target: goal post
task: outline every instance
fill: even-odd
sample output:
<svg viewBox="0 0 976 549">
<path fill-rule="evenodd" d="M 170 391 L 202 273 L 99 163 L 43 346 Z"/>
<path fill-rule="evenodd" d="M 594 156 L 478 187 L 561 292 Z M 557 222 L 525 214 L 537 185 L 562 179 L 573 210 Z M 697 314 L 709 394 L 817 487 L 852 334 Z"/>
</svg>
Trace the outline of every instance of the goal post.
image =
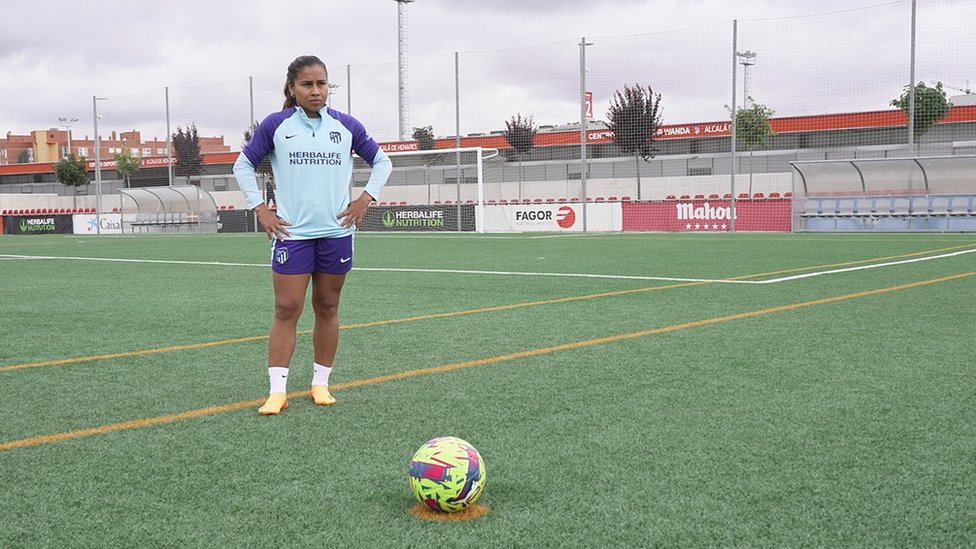
<svg viewBox="0 0 976 549">
<path fill-rule="evenodd" d="M 498 149 L 479 147 L 454 148 L 387 152 L 394 166 L 390 178 L 367 217 L 363 230 L 400 230 L 483 231 L 480 221 L 483 217 L 486 200 L 493 194 L 501 194 L 501 190 L 491 191 L 491 185 L 501 185 L 501 174 L 489 177 L 501 161 Z M 353 197 L 357 195 L 369 179 L 370 168 L 358 159 L 352 182 Z"/>
</svg>

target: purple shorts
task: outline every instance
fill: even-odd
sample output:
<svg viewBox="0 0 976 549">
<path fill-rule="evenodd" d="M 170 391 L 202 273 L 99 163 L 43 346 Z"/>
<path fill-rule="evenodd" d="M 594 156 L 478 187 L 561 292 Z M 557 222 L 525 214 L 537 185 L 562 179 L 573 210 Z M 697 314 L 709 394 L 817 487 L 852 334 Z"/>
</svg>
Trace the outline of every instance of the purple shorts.
<svg viewBox="0 0 976 549">
<path fill-rule="evenodd" d="M 271 262 L 273 271 L 280 274 L 307 274 L 315 272 L 321 272 L 331 274 L 346 274 L 352 267 L 353 243 L 353 235 L 337 238 L 323 238 L 304 240 L 273 240 Z"/>
</svg>

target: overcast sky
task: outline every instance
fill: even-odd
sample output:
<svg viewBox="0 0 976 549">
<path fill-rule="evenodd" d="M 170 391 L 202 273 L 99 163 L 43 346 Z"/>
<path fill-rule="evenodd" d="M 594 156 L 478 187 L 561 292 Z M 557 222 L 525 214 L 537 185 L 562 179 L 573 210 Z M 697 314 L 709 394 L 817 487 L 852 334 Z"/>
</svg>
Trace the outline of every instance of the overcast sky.
<svg viewBox="0 0 976 549">
<path fill-rule="evenodd" d="M 454 134 L 454 52 L 461 52 L 464 77 L 462 133 L 496 129 L 515 111 L 534 114 L 537 124 L 557 124 L 573 120 L 579 82 L 578 37 L 593 38 L 587 63 L 600 119 L 614 88 L 641 78 L 665 94 L 665 121 L 673 124 L 721 120 L 723 105 L 730 103 L 731 21 L 739 19 L 742 48 L 760 52 L 752 74 L 753 92 L 783 115 L 880 108 L 908 81 L 908 29 L 910 0 L 742 0 L 418 0 L 408 5 L 410 125 L 434 124 L 437 135 Z M 58 127 L 58 117 L 78 117 L 72 133 L 79 137 L 92 134 L 92 95 L 107 97 L 99 103 L 99 134 L 135 129 L 165 139 L 164 87 L 170 87 L 171 126 L 196 123 L 202 135 L 222 134 L 235 150 L 249 115 L 248 76 L 254 76 L 256 119 L 279 107 L 286 65 L 299 54 L 317 54 L 329 65 L 331 80 L 345 85 L 348 64 L 353 86 L 336 89 L 333 106 L 360 117 L 379 141 L 396 139 L 397 4 L 392 0 L 321 1 L 175 0 L 160 2 L 54 0 L 48 3 L 4 2 L 0 52 L 0 133 L 27 134 L 30 130 Z M 918 0 L 921 26 L 941 43 L 927 50 L 932 58 L 917 79 L 939 78 L 955 86 L 976 85 L 975 0 Z M 635 59 L 653 48 L 660 55 L 632 74 L 622 68 L 618 79 L 607 67 L 632 43 Z M 853 62 L 857 102 L 843 84 L 816 88 Z M 893 32 L 903 38 L 860 61 L 858 56 Z M 789 74 L 790 56 L 806 55 L 803 74 Z M 817 102 L 805 107 L 797 98 L 817 94 Z M 497 114 L 474 113 L 480 105 Z M 850 51 L 829 49 L 839 41 Z M 427 77 L 433 69 L 444 77 Z"/>
</svg>

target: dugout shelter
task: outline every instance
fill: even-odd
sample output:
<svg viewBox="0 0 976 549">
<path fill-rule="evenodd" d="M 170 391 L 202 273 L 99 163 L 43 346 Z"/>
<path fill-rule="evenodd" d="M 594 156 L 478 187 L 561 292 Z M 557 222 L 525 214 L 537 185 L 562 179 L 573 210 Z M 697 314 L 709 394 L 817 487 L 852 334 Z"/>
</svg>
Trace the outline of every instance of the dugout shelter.
<svg viewBox="0 0 976 549">
<path fill-rule="evenodd" d="M 194 232 L 201 233 L 216 233 L 218 228 L 217 205 L 212 195 L 197 185 L 181 186 L 148 187 L 120 189 L 121 201 L 122 229 L 124 233 Z"/>
</svg>

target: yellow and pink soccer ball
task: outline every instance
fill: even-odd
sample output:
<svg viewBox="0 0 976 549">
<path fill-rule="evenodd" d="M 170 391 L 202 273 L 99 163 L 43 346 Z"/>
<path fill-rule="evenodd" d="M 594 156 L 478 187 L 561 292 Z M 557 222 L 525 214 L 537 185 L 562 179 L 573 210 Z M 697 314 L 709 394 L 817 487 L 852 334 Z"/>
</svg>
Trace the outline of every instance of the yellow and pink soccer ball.
<svg viewBox="0 0 976 549">
<path fill-rule="evenodd" d="M 427 442 L 415 454 L 409 463 L 409 482 L 414 496 L 427 508 L 434 511 L 450 513 L 462 511 L 475 503 L 480 496 L 485 486 L 485 465 L 479 453 L 470 443 L 455 437 L 438 437 Z"/>
</svg>

